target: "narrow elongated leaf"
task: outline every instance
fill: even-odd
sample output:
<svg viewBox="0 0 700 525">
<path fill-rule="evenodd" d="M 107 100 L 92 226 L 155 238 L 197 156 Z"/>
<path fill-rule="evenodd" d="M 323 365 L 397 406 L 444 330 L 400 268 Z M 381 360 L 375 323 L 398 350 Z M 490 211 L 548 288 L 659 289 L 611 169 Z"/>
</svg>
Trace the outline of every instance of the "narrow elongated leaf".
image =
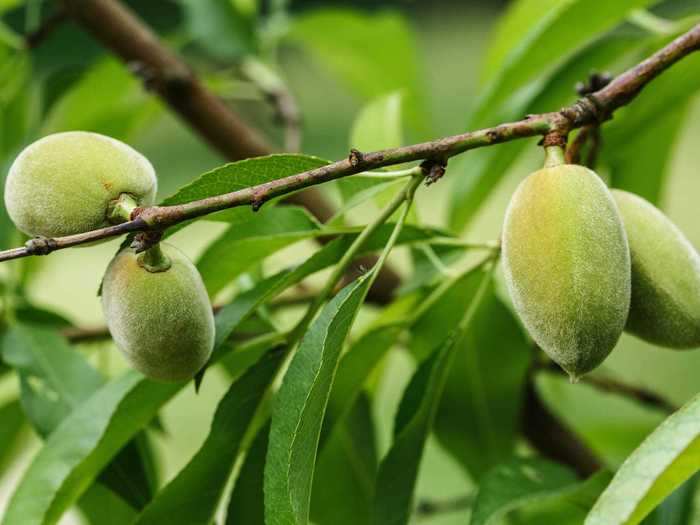
<svg viewBox="0 0 700 525">
<path fill-rule="evenodd" d="M 550 498 L 563 490 L 570 489 L 577 485 L 578 481 L 575 473 L 566 467 L 538 458 L 517 458 L 496 467 L 484 476 L 480 484 L 471 519 L 470 525 L 486 525 L 498 523 L 500 519 L 512 510 L 534 501 Z"/>
<path fill-rule="evenodd" d="M 492 51 L 486 61 L 487 76 L 492 80 L 481 105 L 483 114 L 489 112 L 494 104 L 498 104 L 538 76 L 546 75 L 551 68 L 597 37 L 625 20 L 632 10 L 650 5 L 655 0 L 618 0 L 609 4 L 603 9 L 592 9 L 588 0 L 518 0 L 510 9 L 503 21 Z"/>
<path fill-rule="evenodd" d="M 94 369 L 59 336 L 55 332 L 36 326 L 15 325 L 3 338 L 3 359 L 19 372 L 21 388 L 21 400 L 26 413 L 39 433 L 45 437 L 77 406 L 101 386 L 104 381 L 99 373 Z"/>
<path fill-rule="evenodd" d="M 596 503 L 586 520 L 585 525 L 632 525 L 638 523 L 667 496 L 678 486 L 700 469 L 700 396 L 696 396 L 683 407 L 668 418 L 632 453 L 619 469 L 611 483 Z"/>
<path fill-rule="evenodd" d="M 246 433 L 256 411 L 279 367 L 283 356 L 283 352 L 268 352 L 238 380 L 234 382 L 218 405 L 209 434 L 197 453 L 172 481 L 160 492 L 141 514 L 135 523 L 142 525 L 156 523 L 182 524 L 211 523 Z"/>
<path fill-rule="evenodd" d="M 260 429 L 248 452 L 235 484 L 228 504 L 225 525 L 265 525 L 264 516 L 264 495 L 263 491 L 265 459 L 267 454 L 270 425 L 268 423 Z"/>
<path fill-rule="evenodd" d="M 610 166 L 612 185 L 639 194 L 653 202 L 658 202 L 662 194 L 665 179 L 668 172 L 666 168 L 678 136 L 681 131 L 688 105 L 692 97 L 700 91 L 700 58 L 693 55 L 675 65 L 644 89 L 635 101 L 634 108 L 624 108 L 617 112 L 613 120 L 603 128 L 604 147 L 603 152 L 604 159 Z M 645 46 L 643 54 L 650 52 L 666 42 L 654 41 L 653 46 Z M 644 133 L 630 133 L 630 130 L 648 130 Z"/>
<path fill-rule="evenodd" d="M 274 154 L 269 156 L 252 158 L 226 164 L 203 174 L 187 185 L 181 188 L 173 195 L 165 199 L 161 204 L 166 205 L 180 204 L 191 201 L 235 191 L 320 167 L 326 165 L 328 161 L 312 156 L 296 154 Z"/>
<path fill-rule="evenodd" d="M 2 525 L 24 524 L 28 525 L 56 523 L 66 509 L 77 500 L 108 462 L 152 417 L 157 409 L 179 389 L 180 385 L 155 384 L 144 379 L 140 374 L 131 372 L 106 384 L 66 418 L 49 437 L 31 464 L 12 497 Z"/>
<path fill-rule="evenodd" d="M 459 347 L 449 375 L 436 418 L 435 431 L 440 442 L 466 469 L 471 476 L 477 479 L 489 469 L 513 453 L 519 428 L 519 417 L 526 378 L 532 355 L 529 344 L 512 314 L 497 298 L 491 286 L 475 315 L 472 327 Z"/>
<path fill-rule="evenodd" d="M 403 323 L 398 323 L 386 326 L 381 326 L 367 332 L 354 343 L 343 356 L 341 360 L 326 411 L 320 442 L 320 448 L 323 449 L 326 441 L 337 427 L 338 423 L 344 418 L 353 406 L 368 376 L 381 361 L 395 343 L 405 327 Z"/>
<path fill-rule="evenodd" d="M 650 38 L 640 31 L 627 30 L 614 32 L 588 45 L 564 64 L 550 77 L 543 75 L 509 100 L 507 104 L 485 103 L 478 115 L 473 118 L 470 127 L 477 128 L 487 126 L 500 122 L 521 119 L 525 114 L 551 111 L 575 100 L 576 94 L 573 88 L 577 82 L 585 81 L 592 70 L 603 71 L 615 64 L 618 68 L 622 58 L 632 51 L 643 48 Z M 528 144 L 528 140 L 520 140 L 493 148 L 483 148 L 472 152 L 462 160 L 458 159 L 453 163 L 452 170 L 464 172 L 458 183 L 454 185 L 451 197 L 450 224 L 455 229 L 462 229 L 474 216 L 484 201 L 491 193 Z"/>
<path fill-rule="evenodd" d="M 87 489 L 100 471 L 130 439 L 152 419 L 163 405 L 184 387 L 185 383 L 173 384 L 155 383 L 134 372 L 129 372 L 103 386 L 69 415 L 49 437 L 26 471 L 11 499 L 2 525 L 47 525 L 56 523 L 60 517 Z M 250 346 L 262 345 L 270 348 L 270 340 L 251 341 Z"/>
<path fill-rule="evenodd" d="M 215 355 L 220 344 L 226 340 L 237 326 L 259 306 L 301 280 L 338 262 L 356 238 L 358 234 L 347 234 L 331 241 L 294 269 L 282 271 L 260 282 L 253 288 L 239 295 L 230 303 L 223 308 L 216 317 L 216 334 Z M 368 238 L 360 255 L 381 249 L 386 243 L 390 236 L 394 226 L 386 223 Z M 426 240 L 438 233 L 431 230 L 405 225 L 397 240 L 397 245 Z"/>
<path fill-rule="evenodd" d="M 236 277 L 255 264 L 260 263 L 268 256 L 277 251 L 298 241 L 312 237 L 320 232 L 319 224 L 304 209 L 295 207 L 275 207 L 262 212 L 251 221 L 233 225 L 207 248 L 197 262 L 197 267 L 201 274 L 209 294 L 213 296 Z"/>
<path fill-rule="evenodd" d="M 270 525 L 283 524 L 304 524 L 308 523 L 312 481 L 322 421 L 344 341 L 363 302 L 371 282 L 372 271 L 347 286 L 326 305 L 303 339 L 288 369 L 273 406 L 270 440 L 265 471 L 265 519 Z"/>
<path fill-rule="evenodd" d="M 440 346 L 425 359 L 415 373 L 406 389 L 397 414 L 394 432 L 395 436 L 393 445 L 381 463 L 377 478 L 371 523 L 375 525 L 402 524 L 408 523 L 413 506 L 413 495 L 419 468 L 426 441 L 431 431 L 455 353 L 464 337 L 467 328 L 453 328 L 443 340 Z M 463 321 L 470 325 L 475 310 L 478 306 L 490 277 L 490 273 L 475 272 L 470 275 L 471 279 L 479 284 Z"/>
<path fill-rule="evenodd" d="M 643 520 L 642 525 L 688 525 L 692 523 L 694 512 L 694 500 L 697 487 L 698 475 L 696 474 L 680 486 L 672 493 L 650 514 Z"/>
<path fill-rule="evenodd" d="M 339 425 L 338 429 L 319 455 L 312 492 L 311 515 L 312 521 L 318 525 L 365 525 L 369 522 L 377 465 L 376 439 L 369 400 L 366 395 L 360 395 L 348 415 Z"/>
<path fill-rule="evenodd" d="M 585 480 L 559 490 L 555 489 L 550 493 L 544 492 L 534 493 L 530 497 L 522 496 L 513 502 L 513 510 L 517 510 L 506 517 L 506 521 L 509 517 L 520 525 L 538 525 L 545 524 L 568 525 L 580 525 L 585 519 L 586 515 L 613 476 L 608 470 L 602 470 Z M 496 519 L 494 523 L 503 524 L 503 520 Z"/>
<path fill-rule="evenodd" d="M 228 193 L 313 169 L 326 165 L 328 161 L 313 156 L 294 154 L 275 154 L 267 156 L 248 159 L 226 164 L 203 174 L 187 185 L 181 188 L 173 195 L 162 201 L 161 205 L 169 205 L 180 204 L 212 196 Z M 225 210 L 206 216 L 206 220 L 221 221 L 228 222 L 232 224 L 245 222 L 253 219 L 256 215 L 249 206 Z M 168 230 L 169 235 L 183 227 L 188 223 L 183 223 Z"/>
<path fill-rule="evenodd" d="M 3 338 L 3 358 L 19 372 L 21 391 L 21 398 L 25 413 L 41 437 L 45 438 L 74 410 L 102 386 L 104 381 L 101 375 L 58 334 L 41 326 L 20 324 L 14 326 Z M 149 473 L 148 464 L 151 460 L 151 456 L 144 447 L 145 436 L 141 435 L 133 442 L 123 448 L 113 461 L 100 475 L 100 480 L 128 503 L 136 508 L 141 508 L 151 497 L 155 481 Z"/>
<path fill-rule="evenodd" d="M 28 428 L 21 405 L 19 400 L 12 400 L 0 406 L 0 438 L 0 472 L 3 471 L 5 466 L 15 452 L 20 438 L 24 429 Z"/>
</svg>

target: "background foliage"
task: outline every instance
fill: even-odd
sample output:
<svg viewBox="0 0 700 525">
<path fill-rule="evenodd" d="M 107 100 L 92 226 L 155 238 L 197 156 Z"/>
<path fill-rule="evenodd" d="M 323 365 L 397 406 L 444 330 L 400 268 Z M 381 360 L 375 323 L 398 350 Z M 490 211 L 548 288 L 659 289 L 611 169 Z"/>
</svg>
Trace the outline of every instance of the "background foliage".
<svg viewBox="0 0 700 525">
<path fill-rule="evenodd" d="M 12 298 L 19 324 L 3 326 L 0 368 L 0 511 L 5 523 L 211 523 L 262 523 L 264 483 L 271 523 L 402 523 L 409 519 L 433 524 L 580 523 L 625 458 L 669 415 L 663 410 L 585 383 L 573 385 L 553 371 L 531 372 L 539 359 L 512 313 L 497 269 L 492 283 L 481 271 L 469 271 L 483 253 L 425 243 L 451 234 L 475 241 L 496 240 L 507 200 L 519 181 L 542 162 L 535 138 L 470 152 L 453 160 L 443 181 L 417 193 L 415 206 L 389 260 L 405 278 L 396 301 L 383 308 L 361 303 L 373 272 L 362 275 L 327 304 L 291 363 L 281 387 L 274 380 L 281 337 L 304 313 L 304 305 L 277 299 L 314 294 L 360 230 L 403 184 L 355 177 L 322 187 L 340 213 L 324 226 L 299 207 L 266 206 L 257 214 L 242 208 L 219 213 L 174 232 L 171 241 L 195 260 L 214 303 L 224 305 L 217 317 L 216 365 L 208 371 L 197 394 L 191 385 L 158 385 L 129 370 L 109 340 L 69 342 L 65 328 L 101 326 L 104 322 L 96 293 L 103 272 L 120 241 L 0 265 L 2 296 Z M 140 81 L 71 22 L 63 23 L 30 51 L 23 48 L 22 35 L 34 32 L 56 7 L 40 0 L 0 0 L 0 177 L 22 146 L 45 134 L 74 128 L 101 132 L 131 143 L 153 161 L 159 176 L 159 197 L 167 203 L 183 202 L 296 173 L 347 155 L 348 148 L 380 149 L 520 118 L 527 113 L 554 110 L 576 99 L 574 85 L 595 71 L 621 72 L 700 20 L 696 1 L 606 0 L 604 8 L 586 0 L 518 0 L 511 2 L 345 2 L 210 0 L 128 2 L 168 45 L 179 52 L 211 90 L 283 148 L 283 133 L 247 64 L 265 64 L 297 100 L 302 117 L 303 156 L 283 155 L 229 165 L 143 88 Z M 700 132 L 700 56 L 691 56 L 664 74 L 604 127 L 599 172 L 614 186 L 636 192 L 661 205 L 698 248 L 700 241 L 695 195 L 700 194 L 695 143 Z M 626 335 L 596 376 L 647 389 L 675 407 L 691 402 L 671 419 L 636 455 L 657 497 L 624 497 L 624 503 L 646 508 L 664 502 L 644 523 L 671 525 L 699 523 L 693 477 L 667 498 L 668 490 L 697 470 L 699 353 L 661 350 Z M 520 420 L 529 384 L 550 411 L 601 459 L 601 471 L 581 480 L 570 466 L 545 459 L 523 436 Z M 613 484 L 595 523 L 627 523 L 615 517 L 621 501 L 613 497 L 624 476 Z M 24 241 L 0 209 L 0 250 Z M 380 251 L 390 238 L 391 224 L 372 234 L 365 250 Z M 661 447 L 679 462 L 668 469 L 648 458 Z M 446 339 L 468 309 L 474 309 L 465 334 Z M 313 240 L 330 232 L 340 237 L 321 248 Z M 279 387 L 279 403 L 266 391 Z"/>
</svg>

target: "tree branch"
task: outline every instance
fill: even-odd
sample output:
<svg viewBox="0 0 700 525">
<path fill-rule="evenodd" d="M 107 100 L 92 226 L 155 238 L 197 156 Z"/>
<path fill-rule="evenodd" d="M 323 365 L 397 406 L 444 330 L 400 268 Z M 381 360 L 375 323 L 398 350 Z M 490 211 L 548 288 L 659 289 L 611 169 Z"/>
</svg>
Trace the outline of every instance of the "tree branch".
<svg viewBox="0 0 700 525">
<path fill-rule="evenodd" d="M 135 231 L 160 231 L 178 223 L 225 209 L 246 205 L 258 207 L 268 200 L 316 185 L 369 170 L 419 160 L 429 160 L 423 164 L 425 173 L 432 172 L 432 165 L 444 165 L 448 158 L 469 150 L 538 135 L 551 136 L 565 136 L 572 130 L 607 119 L 617 109 L 633 100 L 643 87 L 674 63 L 700 48 L 700 24 L 667 45 L 655 54 L 616 78 L 603 88 L 558 111 L 529 116 L 523 120 L 407 146 L 365 153 L 353 150 L 349 157 L 322 167 L 240 190 L 178 205 L 149 207 L 136 210 L 131 221 L 118 225 L 60 238 L 32 240 L 23 247 L 0 252 L 0 261 L 35 255 L 45 255 L 53 251 Z M 187 71 L 181 79 L 198 94 L 194 101 L 178 107 L 188 115 L 193 104 L 203 104 L 202 114 L 221 112 L 222 104 L 201 88 L 197 81 Z M 217 141 L 222 139 L 225 131 L 228 138 L 248 129 L 236 119 L 229 119 L 228 125 L 205 129 L 207 134 Z M 85 7 L 76 16 L 85 16 L 113 8 L 113 1 L 97 0 L 85 3 L 75 0 L 67 0 L 68 6 L 77 3 Z M 162 66 L 180 69 L 178 61 L 168 54 L 164 56 L 154 52 L 154 60 Z M 130 56 L 134 43 L 119 44 L 125 56 Z M 152 34 L 141 34 L 144 47 L 152 46 Z M 165 97 L 172 97 L 168 80 L 161 88 Z M 110 41 L 115 38 L 113 29 L 108 29 L 106 38 Z M 240 144 L 232 147 L 231 152 L 242 151 Z M 128 25 L 134 22 L 127 17 L 120 22 Z M 250 139 L 250 148 L 258 147 L 254 139 Z M 225 144 L 235 142 L 227 138 Z"/>
<path fill-rule="evenodd" d="M 141 21 L 128 9 L 115 0 L 61 0 L 66 11 L 98 41 L 124 62 L 134 74 L 140 76 L 146 88 L 154 92 L 191 127 L 211 145 L 231 161 L 266 155 L 272 152 L 272 148 L 266 143 L 257 131 L 246 124 L 218 98 L 207 90 L 198 80 L 188 66 L 175 54 L 161 44 L 156 34 Z M 287 202 L 305 207 L 322 223 L 333 217 L 335 211 L 321 193 L 311 187 L 305 191 L 289 196 Z M 375 302 L 386 303 L 390 301 L 400 277 L 388 266 L 384 266 L 378 280 L 369 292 L 368 299 Z M 294 114 L 294 124 L 287 127 L 287 141 L 293 144 L 298 141 L 298 115 Z M 290 118 L 291 112 L 296 110 L 288 97 L 279 103 L 284 107 L 285 117 Z"/>
</svg>

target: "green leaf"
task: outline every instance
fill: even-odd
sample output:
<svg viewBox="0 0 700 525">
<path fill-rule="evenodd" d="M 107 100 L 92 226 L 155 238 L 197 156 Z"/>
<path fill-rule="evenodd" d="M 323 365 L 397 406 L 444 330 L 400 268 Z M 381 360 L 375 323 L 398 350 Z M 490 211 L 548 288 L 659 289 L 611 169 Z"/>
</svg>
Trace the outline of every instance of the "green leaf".
<svg viewBox="0 0 700 525">
<path fill-rule="evenodd" d="M 614 65 L 618 68 L 621 59 L 631 51 L 640 49 L 650 40 L 638 31 L 614 31 L 587 46 L 565 63 L 550 77 L 545 76 L 509 100 L 507 104 L 486 104 L 478 115 L 472 119 L 471 126 L 475 128 L 493 125 L 499 122 L 521 119 L 525 114 L 551 111 L 575 100 L 576 94 L 573 88 L 577 82 L 586 80 L 592 70 L 601 71 Z M 517 140 L 494 148 L 484 148 L 473 151 L 451 163 L 451 172 L 460 174 L 453 183 L 450 204 L 450 225 L 457 230 L 462 230 L 474 216 L 527 146 L 534 144 L 534 140 Z"/>
<path fill-rule="evenodd" d="M 137 511 L 105 486 L 99 483 L 92 485 L 88 491 L 80 498 L 79 505 L 81 513 L 87 518 L 87 522 L 91 524 L 108 525 L 123 525 L 132 522 L 137 515 Z"/>
<path fill-rule="evenodd" d="M 572 385 L 569 380 L 558 374 L 542 373 L 536 377 L 536 385 L 538 394 L 552 412 L 568 427 L 583 440 L 590 449 L 608 465 L 618 466 L 643 440 L 651 431 L 663 421 L 664 413 L 658 410 L 653 410 L 625 397 L 609 393 L 605 393 L 589 385 L 582 384 Z M 600 410 L 600 406 L 606 406 L 605 412 Z M 609 414 L 616 414 L 613 419 Z"/>
<path fill-rule="evenodd" d="M 352 127 L 349 145 L 361 151 L 369 151 L 392 148 L 401 146 L 403 142 L 402 121 L 402 95 L 400 91 L 384 95 L 369 102 L 359 113 Z"/>
<path fill-rule="evenodd" d="M 159 384 L 146 380 L 137 372 L 129 372 L 103 386 L 69 415 L 51 434 L 24 474 L 9 503 L 2 525 L 41 525 L 55 524 L 66 510 L 84 493 L 100 472 L 129 440 L 152 419 L 159 408 L 181 388 L 181 384 Z"/>
<path fill-rule="evenodd" d="M 321 230 L 317 222 L 302 208 L 283 206 L 285 207 L 273 207 L 261 212 L 251 221 L 233 225 L 225 232 L 208 246 L 197 262 L 197 266 L 209 294 L 213 296 L 238 276 L 256 264 L 260 263 L 268 256 L 283 248 L 302 240 L 310 238 L 318 234 Z"/>
<path fill-rule="evenodd" d="M 700 469 L 700 396 L 696 396 L 680 409 L 665 420 L 627 459 L 619 469 L 608 487 L 597 502 L 586 520 L 585 525 L 630 525 L 638 523 L 667 496 L 677 487 Z"/>
<path fill-rule="evenodd" d="M 226 164 L 203 174 L 187 185 L 181 188 L 173 195 L 163 200 L 161 204 L 165 206 L 179 204 L 240 190 L 256 185 L 293 175 L 326 165 L 328 161 L 312 156 L 292 154 L 276 154 L 268 156 L 252 158 Z M 234 208 L 207 215 L 206 220 L 222 221 L 234 224 L 241 223 L 255 219 L 256 215 L 249 206 Z M 185 226 L 182 224 L 177 227 L 168 229 L 170 234 Z"/>
<path fill-rule="evenodd" d="M 370 515 L 377 465 L 376 439 L 369 398 L 365 395 L 361 395 L 330 440 L 319 455 L 313 484 L 311 510 L 312 521 L 318 525 L 353 525 L 368 524 Z"/>
<path fill-rule="evenodd" d="M 524 389 L 532 354 L 529 343 L 510 311 L 498 300 L 491 285 L 476 313 L 471 328 L 456 351 L 456 356 L 448 378 L 435 421 L 435 432 L 440 442 L 466 469 L 472 477 L 478 479 L 489 469 L 513 454 L 520 425 L 519 419 Z M 463 301 L 450 303 L 462 311 L 468 306 Z"/>
<path fill-rule="evenodd" d="M 25 412 L 39 434 L 45 437 L 76 407 L 102 385 L 104 379 L 86 361 L 69 346 L 65 340 L 50 330 L 36 326 L 15 325 L 3 338 L 2 353 L 4 360 L 18 371 L 20 379 L 22 404 Z"/>
<path fill-rule="evenodd" d="M 690 525 L 694 511 L 694 500 L 697 487 L 698 475 L 696 474 L 680 486 L 672 493 L 650 514 L 643 520 L 642 525 Z"/>
<path fill-rule="evenodd" d="M 603 128 L 603 157 L 610 168 L 612 185 L 636 193 L 653 202 L 659 203 L 668 171 L 667 167 L 686 115 L 691 98 L 700 91 L 700 57 L 691 55 L 671 68 L 652 82 L 639 94 L 632 107 L 621 108 L 610 123 Z M 666 42 L 653 41 L 653 46 L 646 46 L 642 54 L 646 55 Z M 646 133 L 635 133 L 630 131 L 644 129 Z"/>
<path fill-rule="evenodd" d="M 371 271 L 347 286 L 327 304 L 305 335 L 290 365 L 273 405 L 269 447 L 265 472 L 265 516 L 268 524 L 304 524 L 308 522 L 312 482 L 322 421 L 330 393 L 344 341 L 363 302 L 372 280 Z"/>
<path fill-rule="evenodd" d="M 580 525 L 585 519 L 586 515 L 612 477 L 610 472 L 604 470 L 598 472 L 586 480 L 560 490 L 556 490 L 549 494 L 542 494 L 531 499 L 525 498 L 517 502 L 517 513 L 512 513 L 509 517 L 519 525 L 538 525 L 545 524 L 568 525 Z M 499 519 L 495 523 L 502 523 Z"/>
<path fill-rule="evenodd" d="M 111 58 L 102 60 L 87 70 L 79 80 L 53 105 L 42 126 L 42 135 L 69 130 L 82 130 L 96 132 L 127 141 L 160 113 L 161 107 L 154 97 L 149 96 L 143 89 L 141 84 L 120 61 Z"/>
<path fill-rule="evenodd" d="M 510 511 L 526 504 L 552 497 L 577 485 L 578 481 L 574 472 L 567 468 L 545 460 L 536 458 L 515 458 L 494 468 L 484 476 L 480 484 L 471 519 L 470 525 L 486 525 L 500 523 L 499 519 L 503 518 Z"/>
<path fill-rule="evenodd" d="M 17 324 L 3 338 L 3 358 L 17 370 L 20 380 L 22 405 L 27 416 L 39 435 L 45 438 L 74 410 L 103 385 L 104 381 L 101 375 L 86 362 L 62 337 L 44 327 Z M 154 476 L 149 473 L 148 465 L 152 457 L 145 448 L 145 436 L 141 435 L 122 449 L 111 464 L 100 473 L 100 480 L 132 506 L 139 509 L 150 499 L 155 485 Z"/>
<path fill-rule="evenodd" d="M 136 520 L 135 524 L 163 523 L 188 525 L 198 523 L 206 524 L 212 521 L 245 435 L 262 400 L 282 361 L 283 352 L 267 352 L 256 365 L 252 367 L 239 379 L 233 383 L 218 405 L 210 431 L 205 441 L 193 458 L 166 487 L 162 489 Z"/>
<path fill-rule="evenodd" d="M 333 387 L 324 418 L 319 448 L 323 449 L 328 439 L 354 405 L 367 378 L 395 343 L 405 328 L 405 323 L 397 322 L 389 325 L 379 326 L 366 332 L 355 342 L 351 345 L 340 361 Z"/>
<path fill-rule="evenodd" d="M 491 111 L 491 107 L 502 103 L 529 83 L 550 73 L 552 69 L 576 51 L 625 20 L 633 10 L 651 5 L 656 0 L 619 0 L 608 3 L 604 9 L 592 9 L 589 0 L 520 0 L 513 4 L 501 23 L 492 50 L 487 57 L 485 71 L 490 83 L 483 98 L 479 114 L 483 115 Z"/>
<path fill-rule="evenodd" d="M 339 237 L 328 243 L 297 267 L 289 270 L 285 270 L 263 280 L 253 288 L 240 294 L 220 311 L 216 317 L 216 336 L 215 351 L 231 334 L 237 326 L 259 306 L 305 278 L 338 262 L 356 238 L 358 234 L 347 234 Z M 381 249 L 387 242 L 394 228 L 394 224 L 385 224 L 369 237 L 359 255 L 365 254 Z M 402 230 L 397 240 L 397 245 L 429 239 L 436 232 L 426 229 L 405 225 Z"/>
<path fill-rule="evenodd" d="M 336 74 L 362 96 L 369 99 L 400 89 L 414 90 L 418 84 L 418 59 L 412 32 L 405 20 L 398 12 L 383 11 L 372 13 L 342 9 L 314 9 L 296 19 L 289 36 L 298 42 L 324 66 Z"/>
<path fill-rule="evenodd" d="M 265 459 L 267 454 L 270 425 L 268 423 L 260 429 L 248 452 L 235 484 L 228 504 L 225 525 L 232 525 L 244 524 L 249 525 L 265 525 L 264 516 L 264 495 L 263 491 Z"/>
<path fill-rule="evenodd" d="M 7 402 L 0 406 L 0 436 L 0 472 L 3 471 L 8 462 L 12 459 L 12 455 L 16 453 L 19 442 L 23 432 L 27 427 L 23 411 L 19 400 L 15 399 Z"/>
<path fill-rule="evenodd" d="M 161 205 L 170 205 L 179 204 L 239 190 L 327 165 L 328 161 L 312 156 L 296 154 L 274 154 L 269 156 L 252 158 L 226 164 L 203 174 L 187 185 L 181 188 L 173 195 L 162 201 Z M 250 218 L 255 215 L 251 211 Z"/>
<path fill-rule="evenodd" d="M 402 113 L 402 92 L 395 92 L 377 98 L 369 102 L 359 113 L 352 127 L 350 138 L 350 147 L 362 151 L 369 151 L 399 147 L 403 144 L 401 119 Z M 348 203 L 355 195 L 368 189 L 380 185 L 385 185 L 388 180 L 369 176 L 354 176 L 344 178 L 337 181 L 338 186 L 344 203 Z"/>
<path fill-rule="evenodd" d="M 491 274 L 478 271 L 470 274 L 471 280 L 479 284 L 469 308 L 459 323 L 468 323 L 467 327 L 452 328 L 442 342 L 418 368 L 405 391 L 396 418 L 393 445 L 381 463 L 377 478 L 371 523 L 378 525 L 408 524 L 413 506 L 413 495 L 421 460 L 427 439 L 432 429 L 438 408 L 456 351 L 471 323 L 474 309 L 478 306 Z"/>
<path fill-rule="evenodd" d="M 242 8 L 245 3 L 228 0 L 179 0 L 185 9 L 187 17 L 187 29 L 192 38 L 213 56 L 222 60 L 239 59 L 244 55 L 254 52 L 257 46 L 255 30 L 256 13 Z"/>
</svg>

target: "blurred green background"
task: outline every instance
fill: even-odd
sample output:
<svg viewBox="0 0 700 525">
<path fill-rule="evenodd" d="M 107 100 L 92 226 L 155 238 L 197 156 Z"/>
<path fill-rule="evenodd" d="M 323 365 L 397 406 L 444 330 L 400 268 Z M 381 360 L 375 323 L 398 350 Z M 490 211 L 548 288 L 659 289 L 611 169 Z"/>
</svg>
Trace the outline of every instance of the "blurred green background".
<svg viewBox="0 0 700 525">
<path fill-rule="evenodd" d="M 506 2 L 484 1 L 415 1 L 292 2 L 289 37 L 284 39 L 279 52 L 279 67 L 299 105 L 303 119 L 303 152 L 332 160 L 346 156 L 355 119 L 369 101 L 399 89 L 403 95 L 404 143 L 463 132 L 469 124 L 483 88 L 480 73 L 493 28 Z M 71 24 L 61 28 L 36 50 L 35 72 L 27 94 L 51 109 L 39 132 L 78 128 L 97 129 L 123 137 L 152 161 L 158 173 L 161 197 L 224 161 L 158 103 L 153 101 L 118 63 L 106 58 L 96 45 Z M 618 464 L 663 415 L 586 387 L 547 377 L 539 385 L 556 411 L 612 465 Z M 92 247 L 67 250 L 19 264 L 30 264 L 34 276 L 29 288 L 30 297 L 39 305 L 62 313 L 79 326 L 98 326 L 104 323 L 96 291 L 104 270 L 120 241 L 112 241 Z M 169 44 L 180 48 L 197 73 L 234 108 L 280 143 L 282 135 L 270 108 L 250 86 L 228 73 L 228 61 L 203 54 L 182 29 L 184 17 L 180 4 L 161 1 L 135 2 L 130 3 L 158 30 Z M 661 350 L 626 335 L 602 368 L 605 373 L 658 392 L 675 404 L 681 404 L 700 389 L 700 353 Z M 189 387 L 166 406 L 163 420 L 168 432 L 156 441 L 164 481 L 170 479 L 189 459 L 205 438 L 216 403 L 228 385 L 223 374 L 211 373 L 198 396 Z M 698 140 L 700 136 L 700 106 L 696 96 L 683 112 L 683 125 L 672 148 L 660 205 L 695 244 L 700 247 Z M 541 164 L 541 153 L 532 139 L 525 154 L 520 156 L 461 236 L 474 241 L 497 239 L 505 206 L 518 181 Z M 417 499 L 448 499 L 468 492 L 471 484 L 456 463 L 432 442 L 423 464 Z M 427 224 L 447 225 L 449 193 L 466 178 L 471 152 L 449 167 L 445 180 L 417 194 L 418 213 Z M 394 351 L 374 410 L 392 415 L 414 365 L 403 353 Z M 363 30 L 354 45 L 365 47 L 378 64 L 352 68 L 343 33 L 356 27 L 337 28 L 338 40 L 320 30 L 339 15 L 332 9 L 358 10 L 357 27 Z M 171 241 L 194 259 L 225 225 L 202 221 L 177 234 Z M 0 489 L 0 515 L 15 481 L 40 441 L 29 434 L 28 444 L 3 474 Z M 84 349 L 101 369 L 113 373 L 125 366 L 111 344 L 90 344 Z M 267 263 L 272 269 L 307 256 L 310 244 L 284 250 Z M 465 514 L 455 513 L 424 520 L 434 524 L 464 523 Z M 9 10 L 4 18 L 12 28 L 23 25 L 26 14 L 23 9 Z M 18 387 L 14 375 L 0 383 L 0 398 L 11 398 Z M 391 428 L 381 428 L 381 454 L 387 449 Z M 352 218 L 359 224 L 365 222 L 371 209 L 361 208 Z M 399 252 L 394 262 L 405 270 L 407 257 Z M 74 94 L 77 86 L 94 95 L 88 98 Z M 395 49 L 390 68 L 381 60 Z M 313 14 L 325 11 L 330 18 L 318 20 Z M 314 54 L 307 45 L 320 38 Z M 330 198 L 339 199 L 333 187 L 327 188 Z M 570 101 L 575 100 L 574 83 L 570 83 Z M 61 523 L 72 523 L 78 518 L 71 514 Z M 634 130 L 642 136 L 647 129 Z"/>
</svg>

